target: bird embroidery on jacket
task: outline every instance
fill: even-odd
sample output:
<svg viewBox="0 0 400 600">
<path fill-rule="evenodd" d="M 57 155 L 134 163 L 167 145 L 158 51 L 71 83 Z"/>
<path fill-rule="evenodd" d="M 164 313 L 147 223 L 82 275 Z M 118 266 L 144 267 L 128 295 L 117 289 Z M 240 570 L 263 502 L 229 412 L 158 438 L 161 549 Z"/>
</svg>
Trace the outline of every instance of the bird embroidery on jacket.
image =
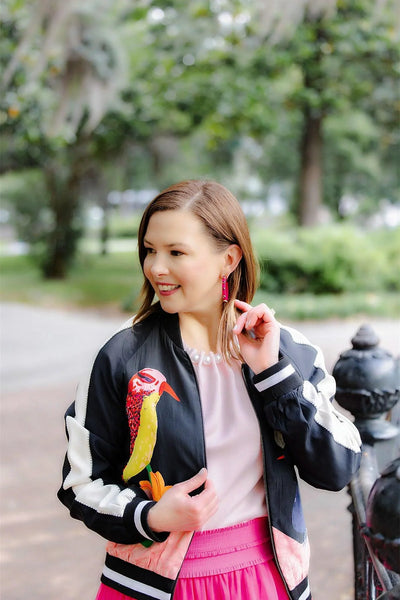
<svg viewBox="0 0 400 600">
<path fill-rule="evenodd" d="M 170 394 L 175 400 L 179 401 L 178 397 L 166 380 L 165 376 L 156 369 L 144 368 L 133 376 L 129 381 L 126 407 L 130 431 L 130 448 L 131 456 L 123 471 L 123 480 L 126 482 L 147 467 L 151 483 L 152 481 L 150 463 L 156 442 L 158 424 L 156 406 L 164 392 Z M 145 490 L 147 486 L 142 486 Z"/>
</svg>

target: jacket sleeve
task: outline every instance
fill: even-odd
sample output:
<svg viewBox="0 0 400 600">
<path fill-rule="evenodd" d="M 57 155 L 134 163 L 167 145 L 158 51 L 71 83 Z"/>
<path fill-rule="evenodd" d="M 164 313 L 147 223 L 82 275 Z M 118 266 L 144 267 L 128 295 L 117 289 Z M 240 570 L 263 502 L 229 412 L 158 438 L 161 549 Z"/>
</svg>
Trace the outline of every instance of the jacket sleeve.
<svg viewBox="0 0 400 600">
<path fill-rule="evenodd" d="M 335 409 L 332 403 L 336 389 L 334 378 L 327 372 L 321 351 L 310 344 L 303 336 L 293 329 L 283 328 L 282 332 L 285 342 L 279 362 L 253 378 L 253 383 L 260 394 L 264 413 L 268 423 L 275 431 L 275 437 L 282 449 L 283 455 L 288 454 L 298 469 L 301 478 L 315 487 L 330 490 L 340 490 L 348 483 L 359 467 L 361 456 L 361 441 L 358 431 L 351 421 Z"/>
<path fill-rule="evenodd" d="M 95 531 L 110 541 L 129 544 L 142 542 L 147 539 L 155 541 L 164 541 L 168 534 L 156 534 L 150 530 L 147 524 L 147 513 L 154 504 L 137 485 L 125 485 L 122 479 L 122 471 L 129 448 L 129 439 L 122 382 L 122 370 L 117 357 L 118 353 L 106 350 L 107 344 L 97 356 L 89 376 L 79 384 L 75 401 L 66 412 L 65 420 L 68 446 L 63 469 L 63 482 L 58 494 L 60 501 L 69 508 L 72 517 L 83 521 L 87 527 Z"/>
</svg>

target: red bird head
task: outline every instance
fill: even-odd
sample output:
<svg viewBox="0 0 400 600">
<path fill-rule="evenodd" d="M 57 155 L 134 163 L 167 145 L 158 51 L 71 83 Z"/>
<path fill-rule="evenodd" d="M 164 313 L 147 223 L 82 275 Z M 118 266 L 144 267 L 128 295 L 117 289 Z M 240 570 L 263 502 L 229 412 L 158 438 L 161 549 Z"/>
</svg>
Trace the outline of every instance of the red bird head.
<svg viewBox="0 0 400 600">
<path fill-rule="evenodd" d="M 128 387 L 128 394 L 137 394 L 143 397 L 155 392 L 157 392 L 161 396 L 163 392 L 167 392 L 178 401 L 180 401 L 173 389 L 167 382 L 165 377 L 162 373 L 155 369 L 149 368 L 144 368 L 133 376 L 130 380 Z"/>
<path fill-rule="evenodd" d="M 172 388 L 167 382 L 165 377 L 162 373 L 155 369 L 149 368 L 144 368 L 133 376 L 130 380 L 128 386 L 128 392 L 126 400 L 126 408 L 130 431 L 130 445 L 131 453 L 140 425 L 140 415 L 143 403 L 145 397 L 155 392 L 160 396 L 165 392 L 169 393 L 175 400 L 179 401 L 178 397 Z"/>
</svg>

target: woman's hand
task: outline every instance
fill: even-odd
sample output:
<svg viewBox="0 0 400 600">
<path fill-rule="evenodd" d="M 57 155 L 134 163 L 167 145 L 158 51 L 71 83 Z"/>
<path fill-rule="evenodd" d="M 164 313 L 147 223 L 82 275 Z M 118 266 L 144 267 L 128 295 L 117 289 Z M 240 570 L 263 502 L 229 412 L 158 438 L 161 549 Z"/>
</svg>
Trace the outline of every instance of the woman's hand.
<svg viewBox="0 0 400 600">
<path fill-rule="evenodd" d="M 264 304 L 260 304 L 254 307 L 242 301 L 234 300 L 235 305 L 242 313 L 238 318 L 233 331 L 237 336 L 242 356 L 256 375 L 279 361 L 280 327 L 274 317 L 274 311 Z"/>
<path fill-rule="evenodd" d="M 204 467 L 196 475 L 189 479 L 173 486 L 163 494 L 161 498 L 150 510 L 148 514 L 148 525 L 155 532 L 190 531 L 200 530 L 206 522 L 216 511 L 218 507 L 218 501 L 214 487 L 211 481 L 207 479 L 207 471 Z M 204 484 L 204 490 L 196 496 L 190 496 L 189 493 L 197 489 Z"/>
</svg>

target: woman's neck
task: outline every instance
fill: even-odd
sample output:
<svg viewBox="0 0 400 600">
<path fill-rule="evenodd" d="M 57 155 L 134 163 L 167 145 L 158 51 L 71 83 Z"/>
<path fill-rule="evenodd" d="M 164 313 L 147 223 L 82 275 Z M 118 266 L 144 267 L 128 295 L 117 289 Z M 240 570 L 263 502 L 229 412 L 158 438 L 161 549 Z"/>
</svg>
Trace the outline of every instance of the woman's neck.
<svg viewBox="0 0 400 600">
<path fill-rule="evenodd" d="M 208 352 L 217 352 L 218 350 L 217 346 L 218 332 L 220 321 L 220 315 L 208 315 L 205 317 L 197 316 L 187 313 L 179 313 L 179 321 L 182 339 L 189 347 L 196 348 L 201 351 Z"/>
</svg>

